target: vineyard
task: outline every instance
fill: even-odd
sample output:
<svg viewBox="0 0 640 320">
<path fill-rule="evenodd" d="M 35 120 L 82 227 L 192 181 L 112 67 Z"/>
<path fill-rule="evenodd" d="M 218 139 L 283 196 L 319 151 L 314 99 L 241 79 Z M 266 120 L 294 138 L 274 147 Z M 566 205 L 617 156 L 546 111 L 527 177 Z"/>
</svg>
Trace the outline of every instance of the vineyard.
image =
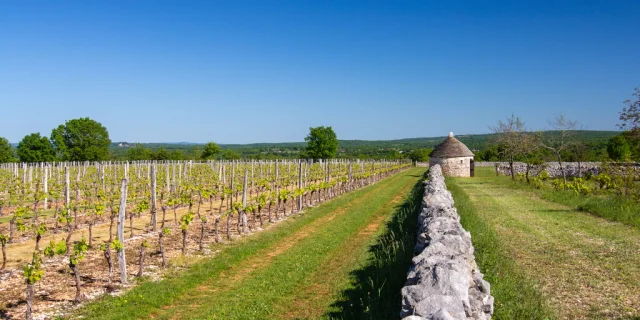
<svg viewBox="0 0 640 320">
<path fill-rule="evenodd" d="M 120 291 L 133 285 L 136 278 L 157 277 L 160 271 L 173 261 L 182 262 L 212 253 L 211 244 L 229 241 L 262 229 L 289 216 L 350 191 L 367 186 L 410 166 L 409 162 L 333 161 L 315 162 L 297 161 L 258 161 L 236 162 L 218 161 L 132 162 L 5 164 L 0 167 L 0 238 L 2 245 L 2 264 L 0 274 L 0 316 L 12 317 L 53 316 L 61 309 L 107 292 Z"/>
</svg>

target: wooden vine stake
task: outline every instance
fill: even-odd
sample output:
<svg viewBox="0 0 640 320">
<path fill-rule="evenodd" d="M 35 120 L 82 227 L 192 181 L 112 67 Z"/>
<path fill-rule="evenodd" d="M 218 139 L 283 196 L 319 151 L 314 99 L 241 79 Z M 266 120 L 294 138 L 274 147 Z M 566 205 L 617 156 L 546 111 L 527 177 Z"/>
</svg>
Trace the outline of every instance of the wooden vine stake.
<svg viewBox="0 0 640 320">
<path fill-rule="evenodd" d="M 245 172 L 243 182 L 242 207 L 243 205 L 242 212 L 242 217 L 243 233 L 248 233 L 248 226 L 246 214 L 247 188 L 248 172 L 247 168 L 245 168 Z"/>
<path fill-rule="evenodd" d="M 121 283 L 126 284 L 127 282 L 126 264 L 126 260 L 124 242 L 124 228 L 126 208 L 127 190 L 127 178 L 121 180 L 122 182 L 120 204 L 118 215 L 118 229 L 117 231 L 118 235 L 118 239 L 122 246 L 121 250 L 118 251 L 118 257 L 120 269 L 121 277 Z"/>
<path fill-rule="evenodd" d="M 299 182 L 298 187 L 301 191 L 303 187 L 303 163 L 301 160 L 299 163 Z M 298 207 L 300 212 L 302 212 L 303 202 L 303 196 L 302 192 L 299 196 L 298 203 Z"/>
<path fill-rule="evenodd" d="M 157 182 L 156 177 L 156 167 L 155 162 L 151 167 L 151 221 L 152 231 L 157 231 L 157 220 L 156 216 L 157 210 L 156 204 L 157 200 L 156 191 Z"/>
<path fill-rule="evenodd" d="M 47 208 L 49 194 L 48 196 L 48 165 L 46 166 L 43 165 L 44 169 L 43 179 L 44 195 L 43 210 L 46 210 Z"/>
<path fill-rule="evenodd" d="M 67 209 L 68 211 L 70 204 L 70 182 L 69 171 L 69 167 L 65 166 L 65 206 Z"/>
</svg>

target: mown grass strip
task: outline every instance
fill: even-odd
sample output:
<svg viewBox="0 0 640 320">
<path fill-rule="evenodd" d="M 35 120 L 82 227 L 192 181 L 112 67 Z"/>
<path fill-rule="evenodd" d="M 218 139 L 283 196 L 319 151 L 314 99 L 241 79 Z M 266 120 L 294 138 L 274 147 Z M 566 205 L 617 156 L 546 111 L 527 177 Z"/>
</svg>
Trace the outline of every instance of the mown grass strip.
<svg viewBox="0 0 640 320">
<path fill-rule="evenodd" d="M 585 318 L 624 318 L 638 314 L 640 266 L 640 242 L 640 231 L 636 228 L 573 209 L 567 206 L 540 198 L 534 192 L 513 187 L 509 184 L 494 183 L 490 180 L 477 177 L 473 179 L 451 179 L 468 195 L 475 207 L 477 215 L 497 234 L 502 248 L 518 267 L 518 271 L 535 280 L 535 288 L 540 291 L 558 317 L 570 319 Z"/>
<path fill-rule="evenodd" d="M 164 306 L 173 304 L 183 295 L 187 292 L 193 290 L 200 284 L 211 278 L 218 277 L 221 273 L 242 262 L 259 252 L 273 245 L 295 231 L 360 197 L 364 194 L 385 188 L 397 182 L 404 172 L 374 184 L 323 204 L 316 208 L 308 210 L 306 214 L 292 217 L 276 226 L 271 230 L 225 245 L 221 246 L 221 250 L 216 256 L 195 264 L 183 272 L 161 281 L 143 283 L 120 297 L 112 297 L 106 296 L 87 305 L 73 315 L 74 317 L 81 316 L 92 319 L 125 319 L 148 318 L 150 314 L 160 310 Z"/>
<path fill-rule="evenodd" d="M 495 308 L 494 319 L 546 319 L 553 318 L 554 314 L 549 308 L 542 294 L 536 289 L 535 282 L 526 275 L 519 271 L 517 266 L 503 246 L 497 234 L 477 212 L 477 209 L 470 198 L 460 186 L 456 184 L 455 179 L 447 178 L 446 183 L 453 196 L 457 210 L 461 218 L 461 223 L 465 229 L 471 233 L 475 252 L 475 257 L 481 271 L 485 274 L 485 279 L 491 283 L 491 293 L 495 299 Z"/>
<path fill-rule="evenodd" d="M 293 301 L 281 306 L 278 311 L 284 319 L 308 319 L 329 318 L 358 319 L 369 315 L 351 313 L 347 310 L 350 305 L 362 306 L 358 310 L 368 310 L 381 319 L 390 319 L 389 315 L 398 316 L 400 308 L 400 288 L 404 284 L 415 238 L 406 233 L 400 237 L 395 234 L 403 226 L 397 222 L 417 224 L 414 218 L 415 208 L 421 201 L 422 175 L 411 175 L 417 183 L 406 184 L 390 203 L 378 209 L 368 224 L 353 235 L 328 257 L 310 277 L 302 287 L 297 289 Z M 396 250 L 402 245 L 391 241 L 406 238 L 412 243 L 405 248 L 410 249 L 408 255 L 398 255 Z M 363 306 L 362 301 L 366 301 L 369 305 Z M 391 307 L 385 308 L 388 301 Z M 393 258 L 404 257 L 399 260 Z"/>
<path fill-rule="evenodd" d="M 367 200 L 330 220 L 285 252 L 275 257 L 267 267 L 257 270 L 231 288 L 208 295 L 191 296 L 179 302 L 180 306 L 175 307 L 171 310 L 157 315 L 156 319 L 268 319 L 281 318 L 286 316 L 278 306 L 291 305 L 306 285 L 313 285 L 310 281 L 315 273 L 321 272 L 326 265 L 337 262 L 327 259 L 339 259 L 338 264 L 345 264 L 348 257 L 339 257 L 339 253 L 346 243 L 353 242 L 360 232 L 380 217 L 388 215 L 391 210 L 395 196 L 407 191 L 416 179 L 404 173 L 392 183 L 367 194 Z M 327 292 L 317 291 L 317 295 L 332 296 L 331 291 L 339 291 L 331 288 Z M 355 254 L 355 252 L 341 252 L 347 255 Z M 374 238 L 373 233 L 368 236 Z"/>
<path fill-rule="evenodd" d="M 410 193 L 401 205 L 397 207 L 384 229 L 369 249 L 361 267 L 351 272 L 351 282 L 341 293 L 323 317 L 332 319 L 398 319 L 401 307 L 401 288 L 405 285 L 407 273 L 413 259 L 418 226 L 417 219 L 420 211 L 424 187 L 422 178 L 413 187 Z"/>
<path fill-rule="evenodd" d="M 635 200 L 615 194 L 596 194 L 582 195 L 570 190 L 557 191 L 546 186 L 540 189 L 535 188 L 534 186 L 523 181 L 513 181 L 510 177 L 504 176 L 495 176 L 495 169 L 488 167 L 481 167 L 476 170 L 477 176 L 496 184 L 504 185 L 510 188 L 535 192 L 540 198 L 568 206 L 576 210 L 586 212 L 609 220 L 623 223 L 640 229 L 640 204 Z"/>
</svg>

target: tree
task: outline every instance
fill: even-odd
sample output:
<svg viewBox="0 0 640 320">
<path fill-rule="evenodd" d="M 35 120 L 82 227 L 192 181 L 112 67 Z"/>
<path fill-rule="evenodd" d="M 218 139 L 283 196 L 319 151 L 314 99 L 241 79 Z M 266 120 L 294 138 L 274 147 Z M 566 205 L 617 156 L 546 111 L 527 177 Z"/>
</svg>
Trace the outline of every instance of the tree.
<svg viewBox="0 0 640 320">
<path fill-rule="evenodd" d="M 18 143 L 17 152 L 18 156 L 21 162 L 50 162 L 56 160 L 56 155 L 53 146 L 48 138 L 42 136 L 38 133 L 32 133 L 32 134 L 25 136 L 19 144 Z"/>
<path fill-rule="evenodd" d="M 160 161 L 169 160 L 170 156 L 168 152 L 165 148 L 160 148 L 154 152 L 153 151 L 151 156 L 153 160 L 157 160 Z"/>
<path fill-rule="evenodd" d="M 126 155 L 128 160 L 133 161 L 146 160 L 150 160 L 152 157 L 152 153 L 150 149 L 146 148 L 141 144 L 138 143 L 133 147 L 128 148 Z"/>
<path fill-rule="evenodd" d="M 80 118 L 67 121 L 53 130 L 50 137 L 59 158 L 64 161 L 99 161 L 108 159 L 109 155 L 109 146 L 111 142 L 107 129 L 100 123 L 88 118 Z"/>
<path fill-rule="evenodd" d="M 579 122 L 567 119 L 562 113 L 549 122 L 549 123 L 555 132 L 548 132 L 541 140 L 541 146 L 545 148 L 553 154 L 559 165 L 565 185 L 567 184 L 566 173 L 562 164 L 563 158 L 563 153 L 569 149 L 575 143 L 575 139 L 576 129 L 578 129 L 578 123 Z"/>
<path fill-rule="evenodd" d="M 241 155 L 238 153 L 232 150 L 227 149 L 222 152 L 222 159 L 229 160 L 236 160 L 241 159 Z"/>
<path fill-rule="evenodd" d="M 615 136 L 610 139 L 607 145 L 607 152 L 611 160 L 618 161 L 624 161 L 629 159 L 631 155 L 631 149 L 629 144 L 624 135 L 620 134 L 622 135 Z"/>
<path fill-rule="evenodd" d="M 214 142 L 210 142 L 206 143 L 202 152 L 201 159 L 206 160 L 212 159 L 214 158 L 216 154 L 220 153 L 222 150 L 219 145 Z"/>
<path fill-rule="evenodd" d="M 484 161 L 499 161 L 499 156 L 500 156 L 497 145 L 490 145 L 479 151 L 475 152 L 475 157 L 477 160 Z"/>
<path fill-rule="evenodd" d="M 620 120 L 624 122 L 618 125 L 621 129 L 631 131 L 636 138 L 640 139 L 640 87 L 637 87 L 633 90 L 635 91 L 632 95 L 636 97 L 636 101 L 628 100 L 624 101 L 625 106 L 620 114 Z"/>
<path fill-rule="evenodd" d="M 505 122 L 499 120 L 497 126 L 489 128 L 496 134 L 496 142 L 498 145 L 499 152 L 503 159 L 507 160 L 510 166 L 512 180 L 515 180 L 514 163 L 517 157 L 523 154 L 523 141 L 526 137 L 525 123 L 519 118 L 512 114 L 511 117 L 507 117 Z"/>
<path fill-rule="evenodd" d="M 15 160 L 13 155 L 13 151 L 11 146 L 6 138 L 2 137 L 0 137 L 0 163 L 12 162 Z"/>
<path fill-rule="evenodd" d="M 578 166 L 578 177 L 582 177 L 582 163 L 590 160 L 593 156 L 593 150 L 585 143 L 584 134 L 579 133 L 573 143 L 569 146 L 566 158 L 569 161 L 573 162 L 577 162 Z"/>
<path fill-rule="evenodd" d="M 429 160 L 429 155 L 433 149 L 420 148 L 407 153 L 406 156 L 410 159 L 415 162 L 428 162 Z"/>
<path fill-rule="evenodd" d="M 306 143 L 307 141 L 306 155 L 314 160 L 334 158 L 337 152 L 338 144 L 337 136 L 331 127 L 319 126 L 321 127 L 311 127 L 309 134 L 305 138 Z"/>
<path fill-rule="evenodd" d="M 182 150 L 176 149 L 178 150 L 174 150 L 169 153 L 169 159 L 167 160 L 184 160 L 185 156 L 184 157 L 184 153 Z"/>
</svg>

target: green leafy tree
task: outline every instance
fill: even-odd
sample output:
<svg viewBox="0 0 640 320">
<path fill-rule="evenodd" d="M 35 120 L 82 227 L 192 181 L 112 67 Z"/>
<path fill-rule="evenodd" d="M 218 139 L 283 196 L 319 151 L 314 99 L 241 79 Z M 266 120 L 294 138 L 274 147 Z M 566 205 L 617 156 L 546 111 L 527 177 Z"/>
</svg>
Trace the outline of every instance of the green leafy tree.
<svg viewBox="0 0 640 320">
<path fill-rule="evenodd" d="M 327 127 L 322 126 L 318 127 L 311 127 L 309 134 L 304 138 L 307 143 L 306 152 L 306 156 L 315 160 L 334 158 L 336 155 L 338 147 L 338 141 L 336 135 L 331 126 Z"/>
<path fill-rule="evenodd" d="M 214 142 L 209 142 L 205 144 L 205 145 L 201 155 L 201 159 L 205 160 L 212 159 L 214 158 L 216 154 L 220 153 L 222 150 L 219 145 Z"/>
<path fill-rule="evenodd" d="M 629 144 L 624 135 L 621 134 L 610 139 L 607 145 L 607 152 L 610 158 L 615 161 L 621 161 L 628 160 L 631 155 L 631 149 Z"/>
<path fill-rule="evenodd" d="M 25 136 L 19 144 L 18 143 L 17 152 L 18 156 L 21 162 L 50 162 L 56 160 L 56 155 L 53 146 L 47 137 L 43 137 L 38 133 L 32 133 L 32 134 Z"/>
<path fill-rule="evenodd" d="M 65 123 L 52 130 L 50 139 L 54 146 L 59 158 L 64 161 L 99 161 L 108 159 L 109 155 L 109 146 L 111 142 L 107 129 L 100 123 L 88 118 L 80 118 L 67 121 Z"/>
<path fill-rule="evenodd" d="M 169 153 L 169 160 L 183 160 L 185 159 L 184 152 L 181 150 L 174 150 Z"/>
<path fill-rule="evenodd" d="M 3 137 L 0 137 L 0 163 L 4 163 L 11 162 L 15 161 L 12 148 L 7 139 Z"/>
<path fill-rule="evenodd" d="M 415 162 L 428 162 L 429 160 L 429 155 L 433 149 L 420 148 L 420 149 L 413 150 L 406 155 L 407 157 L 408 158 Z"/>
<path fill-rule="evenodd" d="M 170 155 L 168 151 L 164 148 L 159 148 L 159 149 L 152 153 L 152 159 L 154 160 L 163 161 L 168 160 L 170 159 Z"/>
<path fill-rule="evenodd" d="M 133 147 L 128 148 L 127 153 L 127 159 L 133 161 L 144 160 L 148 160 L 152 159 L 152 152 L 150 149 L 146 148 L 141 144 L 137 144 Z"/>
<path fill-rule="evenodd" d="M 238 153 L 234 151 L 230 150 L 227 149 L 222 152 L 222 159 L 229 160 L 236 160 L 241 159 L 241 155 Z"/>
</svg>

